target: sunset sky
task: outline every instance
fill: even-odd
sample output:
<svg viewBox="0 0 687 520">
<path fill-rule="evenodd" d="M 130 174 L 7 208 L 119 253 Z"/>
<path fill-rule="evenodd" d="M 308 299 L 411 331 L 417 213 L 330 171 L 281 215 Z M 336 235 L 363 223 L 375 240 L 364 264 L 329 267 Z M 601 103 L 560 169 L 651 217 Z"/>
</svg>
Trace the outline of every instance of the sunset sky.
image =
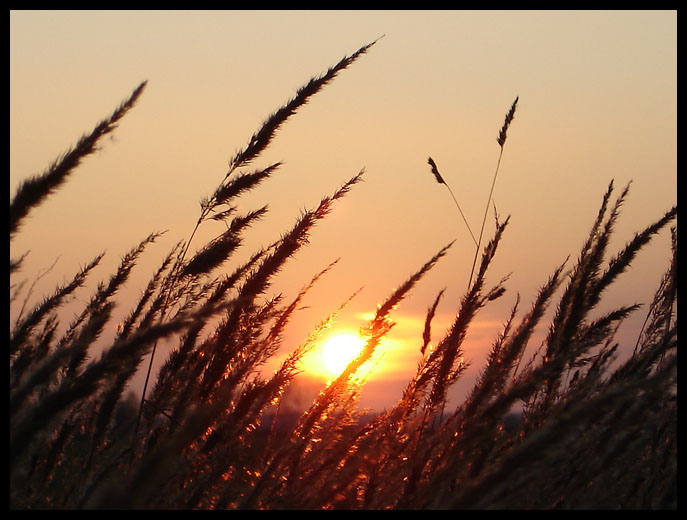
<svg viewBox="0 0 687 520">
<path fill-rule="evenodd" d="M 479 229 L 499 152 L 496 137 L 512 101 L 519 96 L 493 197 L 500 216 L 512 218 L 488 277 L 491 284 L 510 274 L 505 295 L 482 310 L 467 339 L 465 357 L 472 365 L 468 375 L 476 375 L 519 293 L 524 310 L 553 270 L 568 257 L 574 262 L 612 178 L 618 193 L 633 181 L 611 249 L 614 253 L 638 231 L 661 216 L 677 201 L 677 11 L 324 11 L 10 11 L 10 198 L 21 180 L 39 173 L 105 117 L 144 80 L 149 80 L 143 96 L 98 154 L 87 159 L 62 190 L 33 212 L 10 247 L 11 258 L 30 251 L 23 273 L 29 280 L 58 261 L 33 289 L 34 299 L 46 295 L 99 253 L 108 252 L 93 281 L 106 279 L 126 252 L 152 231 L 168 231 L 145 255 L 120 298 L 124 315 L 171 246 L 189 235 L 198 216 L 200 199 L 210 194 L 226 174 L 228 158 L 244 145 L 268 115 L 288 101 L 299 87 L 363 45 L 384 37 L 289 120 L 256 166 L 285 162 L 277 174 L 241 201 L 246 211 L 269 204 L 269 216 L 254 227 L 236 262 L 288 231 L 299 216 L 364 168 L 365 176 L 316 229 L 309 245 L 293 259 L 272 288 L 293 297 L 312 276 L 338 257 L 340 262 L 314 287 L 290 329 L 284 353 L 297 346 L 319 322 L 362 286 L 331 332 L 358 330 L 380 302 L 446 244 L 456 240 L 450 251 L 391 315 L 395 321 L 376 374 L 371 376 L 361 404 L 379 409 L 393 403 L 417 365 L 425 312 L 441 289 L 447 288 L 432 329 L 435 342 L 449 326 L 468 282 L 475 247 L 448 191 L 434 181 L 426 161 L 432 155 L 474 230 Z M 609 292 L 600 309 L 650 301 L 670 258 L 667 229 L 650 244 Z M 223 230 L 221 225 L 202 228 L 194 243 L 197 248 Z M 646 306 L 623 331 L 627 338 L 636 337 Z M 490 238 L 494 228 L 490 210 L 485 236 Z"/>
</svg>

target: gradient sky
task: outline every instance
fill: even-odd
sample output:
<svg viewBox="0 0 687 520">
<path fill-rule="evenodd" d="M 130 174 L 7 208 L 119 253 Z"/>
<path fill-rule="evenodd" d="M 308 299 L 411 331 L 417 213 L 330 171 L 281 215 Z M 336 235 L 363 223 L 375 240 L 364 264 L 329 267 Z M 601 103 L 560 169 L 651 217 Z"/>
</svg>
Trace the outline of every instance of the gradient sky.
<svg viewBox="0 0 687 520">
<path fill-rule="evenodd" d="M 143 79 L 149 82 L 143 96 L 99 154 L 88 158 L 62 190 L 34 212 L 11 245 L 11 257 L 31 250 L 24 273 L 29 279 L 58 260 L 33 291 L 38 298 L 102 251 L 108 255 L 95 280 L 106 279 L 124 254 L 151 231 L 169 230 L 147 253 L 122 296 L 122 315 L 174 242 L 187 237 L 198 216 L 199 200 L 212 192 L 227 171 L 227 160 L 296 89 L 366 43 L 385 36 L 365 55 L 316 96 L 287 123 L 257 165 L 285 162 L 276 176 L 242 200 L 245 210 L 269 204 L 270 216 L 254 228 L 242 258 L 288 231 L 297 217 L 365 167 L 365 178 L 314 231 L 310 244 L 286 268 L 273 289 L 293 296 L 316 272 L 338 257 L 340 263 L 315 288 L 289 330 L 293 346 L 360 286 L 365 288 L 341 316 L 339 328 L 356 330 L 381 301 L 444 245 L 455 239 L 451 252 L 423 279 L 396 311 L 384 367 L 363 395 L 364 406 L 388 407 L 417 365 L 424 315 L 439 289 L 447 288 L 434 324 L 435 341 L 450 323 L 467 282 L 475 249 L 447 189 L 433 181 L 426 160 L 432 155 L 474 229 L 479 228 L 499 150 L 496 138 L 510 104 L 519 95 L 518 110 L 510 129 L 493 198 L 501 215 L 512 217 L 489 277 L 492 284 L 510 273 L 506 295 L 483 310 L 468 337 L 465 357 L 477 372 L 519 293 L 525 309 L 551 272 L 569 256 L 574 261 L 611 179 L 619 191 L 632 180 L 612 252 L 676 203 L 677 139 L 677 12 L 671 11 L 10 11 L 10 197 L 21 179 L 39 173 L 115 108 Z M 669 235 L 666 230 L 640 254 L 632 269 L 609 291 L 603 307 L 649 301 L 668 263 Z M 209 226 L 197 237 L 197 247 L 221 230 Z M 644 315 L 641 311 L 626 333 L 635 336 Z M 494 231 L 491 215 L 485 235 Z"/>
</svg>

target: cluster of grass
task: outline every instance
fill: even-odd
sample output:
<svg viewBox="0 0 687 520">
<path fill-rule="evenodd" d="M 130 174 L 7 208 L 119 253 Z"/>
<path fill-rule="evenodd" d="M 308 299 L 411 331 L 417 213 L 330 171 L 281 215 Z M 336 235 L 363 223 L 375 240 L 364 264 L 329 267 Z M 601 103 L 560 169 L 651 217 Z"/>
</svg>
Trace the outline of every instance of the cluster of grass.
<svg viewBox="0 0 687 520">
<path fill-rule="evenodd" d="M 269 294 L 270 285 L 285 264 L 307 243 L 310 231 L 363 177 L 362 171 L 305 213 L 276 242 L 255 252 L 248 261 L 235 265 L 232 257 L 252 223 L 266 214 L 266 206 L 241 215 L 235 200 L 270 177 L 281 166 L 251 167 L 291 115 L 370 48 L 370 43 L 309 82 L 271 116 L 231 160 L 229 170 L 212 195 L 203 200 L 196 228 L 211 220 L 225 221 L 227 230 L 200 248 L 191 248 L 193 234 L 170 251 L 102 354 L 96 357 L 94 345 L 112 318 L 117 294 L 146 248 L 159 236 L 152 233 L 128 253 L 108 282 L 100 283 L 81 313 L 63 327 L 61 310 L 70 295 L 82 286 L 102 257 L 93 260 L 33 308 L 24 308 L 10 331 L 10 508 L 15 509 L 232 509 L 677 508 L 677 367 L 676 207 L 634 236 L 621 251 L 609 257 L 608 245 L 628 188 L 615 198 L 612 182 L 576 262 L 555 269 L 524 313 L 517 303 L 495 339 L 485 366 L 466 400 L 449 409 L 446 392 L 465 372 L 463 341 L 479 310 L 505 292 L 505 279 L 491 285 L 486 276 L 509 222 L 496 217 L 495 233 L 480 251 L 471 280 L 451 325 L 433 346 L 430 325 L 443 290 L 428 309 L 424 333 L 418 345 L 418 367 L 396 405 L 366 421 L 359 421 L 357 372 L 392 326 L 392 311 L 451 246 L 441 249 L 384 300 L 366 327 L 366 347 L 292 424 L 279 415 L 280 406 L 302 359 L 339 312 L 331 312 L 302 344 L 294 347 L 274 374 L 266 375 L 259 368 L 287 345 L 283 331 L 320 272 L 291 300 Z M 617 360 L 616 327 L 639 306 L 631 305 L 596 315 L 603 294 L 658 231 L 672 225 L 672 257 L 631 356 Z M 142 83 L 117 110 L 40 175 L 23 183 L 10 201 L 10 243 L 30 211 L 49 197 L 133 106 L 146 87 Z M 174 347 L 153 382 L 148 378 L 141 402 L 133 402 L 125 390 L 136 372 L 150 369 L 158 341 L 171 341 Z M 555 306 L 545 339 L 529 361 L 524 355 L 549 306 Z M 21 283 L 11 281 L 21 272 L 22 257 L 10 260 L 11 305 L 21 305 Z M 502 150 L 515 107 L 514 102 L 498 140 Z M 514 407 L 523 410 L 518 421 L 508 421 Z M 437 181 L 445 182 L 430 159 Z"/>
</svg>

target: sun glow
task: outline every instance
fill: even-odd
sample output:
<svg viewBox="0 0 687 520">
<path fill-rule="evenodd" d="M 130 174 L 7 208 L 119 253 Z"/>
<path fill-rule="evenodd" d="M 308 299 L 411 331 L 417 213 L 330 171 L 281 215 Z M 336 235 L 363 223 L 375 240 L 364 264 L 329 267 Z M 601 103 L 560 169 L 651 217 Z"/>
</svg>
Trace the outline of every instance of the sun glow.
<svg viewBox="0 0 687 520">
<path fill-rule="evenodd" d="M 330 378 L 338 376 L 345 368 L 361 351 L 365 344 L 365 340 L 356 334 L 352 333 L 337 333 L 326 340 L 316 352 L 308 365 L 309 371 L 314 372 L 326 377 Z"/>
</svg>

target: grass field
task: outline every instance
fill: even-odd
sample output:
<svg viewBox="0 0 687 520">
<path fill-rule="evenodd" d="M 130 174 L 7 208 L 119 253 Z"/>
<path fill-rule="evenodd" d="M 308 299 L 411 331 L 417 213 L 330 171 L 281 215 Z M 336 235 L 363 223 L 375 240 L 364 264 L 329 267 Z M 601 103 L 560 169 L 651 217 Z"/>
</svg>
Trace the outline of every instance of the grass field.
<svg viewBox="0 0 687 520">
<path fill-rule="evenodd" d="M 447 406 L 448 389 L 465 373 L 463 340 L 482 307 L 504 294 L 506 279 L 490 285 L 487 274 L 511 219 L 495 215 L 495 234 L 483 237 L 485 226 L 470 231 L 476 246 L 473 271 L 452 324 L 434 345 L 429 340 L 433 316 L 442 293 L 428 303 L 424 342 L 418 345 L 418 367 L 395 406 L 375 415 L 363 415 L 355 403 L 362 384 L 354 377 L 391 327 L 394 309 L 452 245 L 427 253 L 427 261 L 386 296 L 366 328 L 365 347 L 301 413 L 281 409 L 302 360 L 337 316 L 326 314 L 309 339 L 292 351 L 274 374 L 264 375 L 259 369 L 282 348 L 285 326 L 321 273 L 313 273 L 312 283 L 291 298 L 270 296 L 270 286 L 297 251 L 307 245 L 309 234 L 364 177 L 362 170 L 301 215 L 278 241 L 256 251 L 247 262 L 236 264 L 232 255 L 267 209 L 240 210 L 236 201 L 269 178 L 282 164 L 257 165 L 262 155 L 285 122 L 323 88 L 370 50 L 371 43 L 306 83 L 293 98 L 273 113 L 232 158 L 226 175 L 203 203 L 193 233 L 170 251 L 100 357 L 94 354 L 94 346 L 111 320 L 118 293 L 147 247 L 159 237 L 154 233 L 132 248 L 110 279 L 99 285 L 77 316 L 61 312 L 103 257 L 96 257 L 36 306 L 26 306 L 21 256 L 10 260 L 10 307 L 20 316 L 10 327 L 10 509 L 677 509 L 677 207 L 661 211 L 619 251 L 609 251 L 609 242 L 630 186 L 618 190 L 612 181 L 599 198 L 599 214 L 590 216 L 589 236 L 576 258 L 553 268 L 532 302 L 517 302 L 499 332 L 472 391 L 459 404 Z M 62 189 L 65 181 L 135 105 L 147 86 L 143 82 L 119 107 L 39 175 L 24 182 L 10 200 L 10 245 L 30 212 Z M 600 314 L 596 312 L 604 296 L 650 240 L 663 229 L 670 229 L 673 249 L 666 253 L 665 275 L 649 308 L 629 304 Z M 627 359 L 617 360 L 616 329 L 630 314 L 645 314 L 646 322 Z M 134 398 L 126 389 L 135 373 L 148 370 L 162 340 L 175 345 L 158 374 L 147 380 L 143 398 Z M 226 230 L 200 248 L 193 242 L 197 229 L 212 220 L 226 222 Z M 517 97 L 497 137 L 503 155 L 509 126 L 517 123 Z M 526 355 L 535 327 L 547 327 L 544 341 L 532 356 Z M 430 157 L 427 175 L 446 185 L 438 166 Z M 549 324 L 542 322 L 548 308 L 554 310 Z M 492 208 L 487 199 L 484 220 Z"/>
</svg>

